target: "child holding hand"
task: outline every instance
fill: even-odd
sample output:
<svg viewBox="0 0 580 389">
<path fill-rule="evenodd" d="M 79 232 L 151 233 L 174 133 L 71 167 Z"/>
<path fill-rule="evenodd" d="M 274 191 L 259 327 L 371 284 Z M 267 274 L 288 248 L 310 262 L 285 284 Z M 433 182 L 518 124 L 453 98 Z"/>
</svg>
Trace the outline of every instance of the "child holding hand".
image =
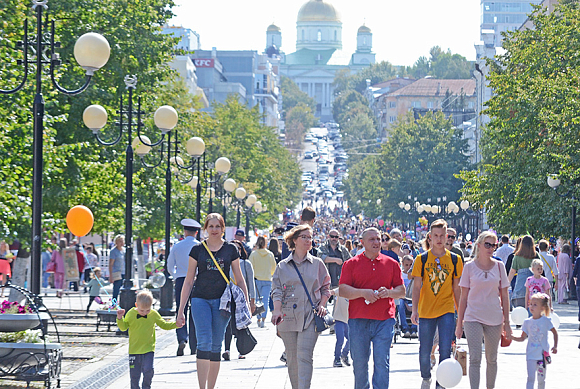
<svg viewBox="0 0 580 389">
<path fill-rule="evenodd" d="M 527 368 L 528 374 L 526 389 L 533 389 L 536 375 L 537 372 L 538 382 L 538 389 L 545 389 L 545 384 L 546 370 L 547 366 L 551 361 L 549 353 L 548 331 L 552 331 L 554 338 L 554 345 L 551 350 L 553 354 L 557 354 L 558 334 L 552 323 L 551 319 L 547 317 L 550 313 L 550 306 L 549 308 L 550 297 L 544 293 L 536 293 L 529 299 L 528 306 L 532 316 L 525 320 L 522 326 L 522 334 L 518 337 L 512 336 L 512 340 L 521 341 L 528 339 L 526 351 Z"/>
<path fill-rule="evenodd" d="M 139 384 L 141 380 L 141 373 L 143 377 L 142 389 L 150 389 L 154 371 L 155 329 L 155 325 L 165 330 L 169 330 L 179 328 L 174 321 L 165 321 L 156 310 L 152 309 L 153 297 L 149 290 L 144 290 L 137 293 L 135 307 L 130 309 L 124 317 L 125 309 L 117 309 L 117 325 L 121 331 L 129 330 L 129 363 L 130 371 L 131 389 L 140 389 Z"/>
</svg>

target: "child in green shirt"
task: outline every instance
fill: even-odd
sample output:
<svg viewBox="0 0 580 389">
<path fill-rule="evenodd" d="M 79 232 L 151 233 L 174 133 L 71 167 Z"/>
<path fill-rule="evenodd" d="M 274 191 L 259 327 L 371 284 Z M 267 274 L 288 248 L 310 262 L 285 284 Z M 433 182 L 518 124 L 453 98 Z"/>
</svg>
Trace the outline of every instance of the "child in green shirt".
<svg viewBox="0 0 580 389">
<path fill-rule="evenodd" d="M 117 322 L 118 328 L 122 331 L 129 330 L 129 361 L 130 369 L 131 389 L 138 389 L 141 378 L 141 374 L 143 374 L 143 389 L 150 389 L 154 371 L 155 329 L 155 324 L 165 330 L 169 330 L 177 328 L 175 321 L 165 321 L 156 310 L 152 309 L 153 297 L 149 290 L 143 290 L 138 293 L 136 297 L 136 307 L 130 309 L 124 317 L 125 309 L 117 309 Z"/>
</svg>

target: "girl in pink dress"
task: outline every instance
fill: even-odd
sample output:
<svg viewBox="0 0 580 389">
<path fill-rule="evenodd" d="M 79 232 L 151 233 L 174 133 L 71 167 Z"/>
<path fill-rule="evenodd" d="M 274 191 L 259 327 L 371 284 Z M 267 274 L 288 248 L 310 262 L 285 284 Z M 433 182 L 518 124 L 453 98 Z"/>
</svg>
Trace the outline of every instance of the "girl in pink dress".
<svg viewBox="0 0 580 389">
<path fill-rule="evenodd" d="M 528 305 L 531 298 L 534 294 L 539 293 L 544 293 L 550 296 L 549 305 L 550 303 L 550 310 L 552 310 L 552 306 L 550 282 L 546 277 L 542 276 L 543 270 L 543 262 L 538 259 L 534 259 L 531 264 L 530 269 L 532 271 L 533 275 L 527 278 L 525 285 L 526 287 L 526 293 L 525 308 L 528 309 Z"/>
<path fill-rule="evenodd" d="M 62 297 L 62 292 L 65 275 L 64 261 L 62 255 L 62 250 L 68 246 L 67 238 L 61 238 L 59 242 L 59 250 L 54 250 L 52 254 L 51 261 L 55 263 L 55 268 L 54 277 L 55 287 L 57 290 L 57 297 Z"/>
</svg>

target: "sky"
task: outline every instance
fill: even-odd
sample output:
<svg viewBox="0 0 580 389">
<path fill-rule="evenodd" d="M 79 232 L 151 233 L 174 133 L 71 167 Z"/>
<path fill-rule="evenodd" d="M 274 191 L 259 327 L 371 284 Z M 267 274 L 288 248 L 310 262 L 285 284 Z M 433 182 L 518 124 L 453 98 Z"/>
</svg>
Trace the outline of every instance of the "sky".
<svg viewBox="0 0 580 389">
<path fill-rule="evenodd" d="M 421 56 L 428 57 L 430 48 L 437 45 L 446 50 L 461 54 L 469 60 L 475 60 L 474 44 L 479 42 L 480 8 L 480 0 L 324 0 L 334 6 L 340 14 L 342 23 L 343 51 L 349 54 L 356 50 L 356 36 L 358 28 L 364 24 L 373 30 L 373 50 L 376 54 L 377 61 L 388 61 L 395 65 L 411 65 Z M 173 11 L 176 15 L 168 24 L 189 28 L 201 35 L 201 49 L 208 50 L 215 46 L 218 50 L 256 50 L 260 53 L 264 51 L 266 44 L 266 29 L 272 22 L 282 29 L 282 50 L 287 54 L 295 51 L 296 31 L 296 20 L 299 9 L 308 0 L 208 0 L 204 1 L 184 0 L 175 0 L 176 6 Z"/>
</svg>

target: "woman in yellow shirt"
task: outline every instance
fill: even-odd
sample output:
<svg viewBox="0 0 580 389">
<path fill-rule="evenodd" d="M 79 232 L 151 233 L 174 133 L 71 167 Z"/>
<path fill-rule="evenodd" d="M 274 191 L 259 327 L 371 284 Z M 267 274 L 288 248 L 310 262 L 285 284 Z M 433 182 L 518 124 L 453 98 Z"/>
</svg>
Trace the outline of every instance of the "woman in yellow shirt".
<svg viewBox="0 0 580 389">
<path fill-rule="evenodd" d="M 254 269 L 254 276 L 256 280 L 256 285 L 259 299 L 261 296 L 265 311 L 257 316 L 258 320 L 257 324 L 260 328 L 264 328 L 266 315 L 268 310 L 268 301 L 270 294 L 272 282 L 272 276 L 276 268 L 276 263 L 275 258 L 272 252 L 266 249 L 266 239 L 262 236 L 259 236 L 256 243 L 257 250 L 253 251 L 250 256 L 249 259 Z"/>
</svg>

